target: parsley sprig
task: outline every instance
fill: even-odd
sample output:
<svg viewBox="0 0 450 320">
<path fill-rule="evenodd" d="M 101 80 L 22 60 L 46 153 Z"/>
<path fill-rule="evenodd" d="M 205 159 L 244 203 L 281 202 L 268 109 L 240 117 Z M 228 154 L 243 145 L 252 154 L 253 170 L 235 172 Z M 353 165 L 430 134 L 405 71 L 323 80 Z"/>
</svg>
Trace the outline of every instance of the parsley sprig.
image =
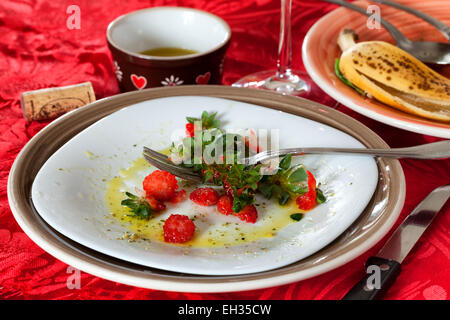
<svg viewBox="0 0 450 320">
<path fill-rule="evenodd" d="M 202 120 L 202 131 L 196 131 L 195 136 L 184 138 L 181 145 L 172 144 L 170 151 L 180 157 L 188 155 L 191 162 L 183 162 L 182 165 L 202 174 L 204 183 L 211 182 L 219 186 L 230 188 L 233 195 L 233 212 L 240 212 L 245 206 L 254 202 L 256 193 L 259 192 L 268 199 L 275 197 L 280 205 L 284 205 L 291 199 L 308 192 L 308 175 L 303 165 L 292 165 L 292 155 L 285 156 L 280 162 L 274 175 L 266 175 L 261 172 L 262 165 L 245 166 L 237 160 L 252 154 L 245 142 L 245 138 L 236 134 L 227 133 L 220 128 L 220 122 L 217 118 L 217 113 L 209 113 L 204 111 L 200 118 L 187 117 L 187 122 L 192 123 Z M 209 164 L 204 161 L 205 150 L 222 151 L 221 155 L 211 154 L 211 156 L 220 156 L 222 161 Z M 322 203 L 326 200 L 321 190 L 316 188 L 317 203 Z M 202 159 L 196 159 L 194 147 L 201 146 Z M 230 153 L 226 144 L 231 142 L 233 145 L 231 149 L 234 153 Z"/>
<path fill-rule="evenodd" d="M 282 159 L 279 164 L 279 167 L 275 175 L 265 176 L 260 186 L 259 191 L 268 199 L 275 197 L 277 198 L 280 205 L 286 204 L 291 198 L 292 194 L 299 195 L 306 193 L 308 190 L 307 184 L 308 176 L 304 167 L 302 166 L 291 166 L 292 157 L 291 153 Z"/>
<path fill-rule="evenodd" d="M 233 211 L 238 212 L 242 210 L 245 206 L 253 203 L 255 195 L 259 187 L 259 183 L 263 176 L 260 173 L 261 165 L 253 166 L 245 166 L 241 164 L 237 164 L 229 166 L 228 170 L 225 175 L 225 180 L 221 180 L 223 185 L 226 181 L 231 188 L 234 195 L 233 206 Z"/>
<path fill-rule="evenodd" d="M 217 113 L 218 112 L 210 113 L 206 112 L 208 111 L 203 111 L 201 117 L 201 118 L 186 117 L 186 120 L 190 123 L 195 124 L 195 122 L 201 121 L 203 130 L 204 129 L 220 128 L 220 120 L 216 119 Z"/>
</svg>

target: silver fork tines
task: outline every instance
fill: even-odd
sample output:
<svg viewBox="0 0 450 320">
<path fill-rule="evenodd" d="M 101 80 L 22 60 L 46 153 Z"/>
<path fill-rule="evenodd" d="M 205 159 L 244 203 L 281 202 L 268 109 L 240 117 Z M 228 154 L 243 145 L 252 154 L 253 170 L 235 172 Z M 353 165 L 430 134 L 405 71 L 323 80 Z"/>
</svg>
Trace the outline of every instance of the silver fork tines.
<svg viewBox="0 0 450 320">
<path fill-rule="evenodd" d="M 192 169 L 182 167 L 174 164 L 170 162 L 169 158 L 165 155 L 151 149 L 144 147 L 143 155 L 147 162 L 148 162 L 152 165 L 161 170 L 167 171 L 183 179 L 194 182 L 198 183 L 202 183 L 202 177 L 198 174 L 192 171 Z"/>
</svg>

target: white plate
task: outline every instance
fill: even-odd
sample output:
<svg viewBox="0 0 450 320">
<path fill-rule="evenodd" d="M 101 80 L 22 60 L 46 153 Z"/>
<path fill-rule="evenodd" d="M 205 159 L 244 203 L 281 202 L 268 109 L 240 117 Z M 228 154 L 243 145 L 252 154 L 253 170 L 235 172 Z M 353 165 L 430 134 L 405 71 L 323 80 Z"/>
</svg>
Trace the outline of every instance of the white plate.
<svg viewBox="0 0 450 320">
<path fill-rule="evenodd" d="M 374 159 L 361 156 L 306 156 L 299 159 L 313 172 L 328 197 L 327 202 L 308 212 L 302 221 L 290 224 L 271 237 L 244 244 L 220 248 L 190 248 L 153 241 L 149 243 L 144 241 L 130 242 L 116 239 L 128 230 L 112 218 L 104 198 L 108 181 L 141 157 L 142 145 L 157 149 L 163 149 L 169 147 L 172 132 L 184 128 L 186 116 L 199 116 L 203 110 L 217 111 L 228 128 L 280 129 L 280 147 L 319 146 L 364 147 L 361 143 L 347 134 L 322 124 L 290 114 L 254 105 L 223 99 L 194 96 L 186 96 L 150 100 L 127 107 L 106 117 L 79 133 L 50 157 L 36 176 L 32 188 L 32 200 L 38 212 L 48 224 L 69 238 L 99 252 L 142 265 L 180 272 L 208 275 L 227 275 L 253 273 L 272 269 L 292 263 L 308 256 L 330 243 L 354 222 L 369 202 L 377 185 L 378 171 Z M 161 218 L 175 212 L 192 216 L 200 211 L 207 214 L 213 228 L 228 219 L 248 228 L 248 224 L 242 223 L 234 217 L 225 217 L 215 212 L 214 208 L 200 208 L 188 200 L 177 206 L 170 206 Z M 268 205 L 267 210 L 259 209 L 260 218 L 255 227 L 267 216 L 279 214 L 279 209 Z M 133 185 L 140 186 L 145 175 L 151 171 L 150 166 L 141 176 L 129 178 L 129 191 L 133 192 Z"/>
</svg>

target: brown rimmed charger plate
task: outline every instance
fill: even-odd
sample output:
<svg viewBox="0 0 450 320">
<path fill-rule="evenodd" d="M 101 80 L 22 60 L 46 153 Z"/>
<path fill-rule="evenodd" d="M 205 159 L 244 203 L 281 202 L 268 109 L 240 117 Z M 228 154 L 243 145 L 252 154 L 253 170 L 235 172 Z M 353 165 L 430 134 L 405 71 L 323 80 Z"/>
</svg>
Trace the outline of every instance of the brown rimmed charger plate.
<svg viewBox="0 0 450 320">
<path fill-rule="evenodd" d="M 34 208 L 31 196 L 31 189 L 34 178 L 47 159 L 72 137 L 100 119 L 124 107 L 147 100 L 171 96 L 203 96 L 224 98 L 258 105 L 286 112 L 326 124 L 353 136 L 369 148 L 385 148 L 389 146 L 376 134 L 359 122 L 333 109 L 304 99 L 251 89 L 236 88 L 223 86 L 182 86 L 170 88 L 157 88 L 123 94 L 103 99 L 67 114 L 54 121 L 30 140 L 17 157 L 11 170 L 8 182 L 8 196 L 11 209 L 18 223 L 29 237 L 42 248 L 60 260 L 88 273 L 110 280 L 140 287 L 163 290 L 189 292 L 221 292 L 247 290 L 280 285 L 312 277 L 343 265 L 375 245 L 390 229 L 398 217 L 404 202 L 405 192 L 405 180 L 400 164 L 397 160 L 378 159 L 377 163 L 379 172 L 379 182 L 370 203 L 355 222 L 339 237 L 326 247 L 305 259 L 278 269 L 257 273 L 233 276 L 212 276 L 190 275 L 160 270 L 131 263 L 105 255 L 81 245 L 64 236 L 53 229 L 42 219 Z"/>
</svg>

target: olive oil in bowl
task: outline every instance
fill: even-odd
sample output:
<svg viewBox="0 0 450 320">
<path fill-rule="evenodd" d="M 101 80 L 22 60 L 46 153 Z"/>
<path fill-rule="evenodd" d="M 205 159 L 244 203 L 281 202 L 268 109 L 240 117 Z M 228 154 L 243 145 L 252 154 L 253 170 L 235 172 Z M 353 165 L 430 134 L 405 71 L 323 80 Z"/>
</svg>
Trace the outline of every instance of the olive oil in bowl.
<svg viewBox="0 0 450 320">
<path fill-rule="evenodd" d="M 152 56 L 169 57 L 181 56 L 195 54 L 199 52 L 197 51 L 183 48 L 173 47 L 162 47 L 160 48 L 155 48 L 147 50 L 140 52 L 140 54 Z"/>
</svg>

